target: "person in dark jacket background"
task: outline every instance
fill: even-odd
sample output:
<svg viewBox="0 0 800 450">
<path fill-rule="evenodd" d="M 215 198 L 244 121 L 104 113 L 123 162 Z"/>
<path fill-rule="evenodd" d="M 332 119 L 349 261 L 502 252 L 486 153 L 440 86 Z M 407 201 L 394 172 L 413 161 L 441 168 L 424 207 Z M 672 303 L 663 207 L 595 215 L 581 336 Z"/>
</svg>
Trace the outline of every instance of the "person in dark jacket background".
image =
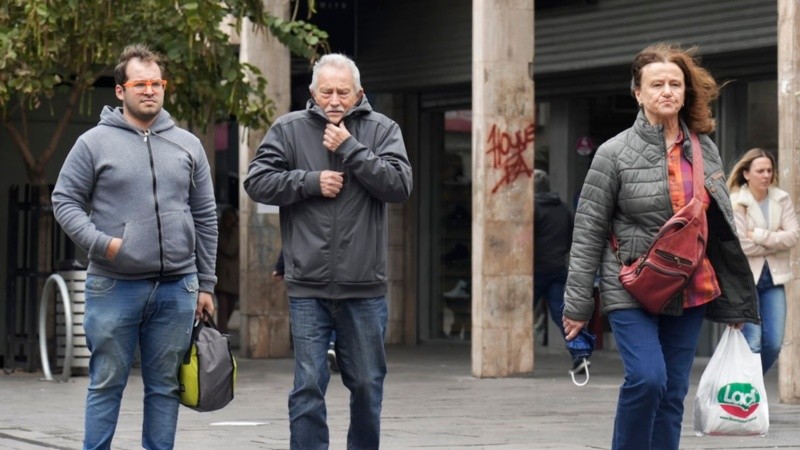
<svg viewBox="0 0 800 450">
<path fill-rule="evenodd" d="M 89 260 L 85 285 L 85 315 L 83 324 L 91 353 L 85 420 L 84 449 L 110 449 L 137 343 L 140 349 L 144 397 L 142 447 L 150 449 L 173 449 L 179 408 L 179 385 L 176 373 L 189 346 L 194 318 L 214 314 L 215 260 L 218 237 L 216 207 L 209 165 L 199 138 L 177 127 L 163 107 L 166 84 L 160 57 L 139 43 L 125 48 L 114 71 L 116 96 L 123 103 L 121 108 L 104 107 L 99 124 L 79 137 L 62 166 L 52 197 L 55 217 L 70 238 L 88 252 Z"/>
<path fill-rule="evenodd" d="M 219 235 L 216 267 L 218 280 L 216 285 L 217 311 L 218 316 L 217 325 L 220 332 L 226 335 L 229 331 L 229 323 L 239 300 L 239 280 L 240 274 L 239 251 L 240 247 L 239 238 L 239 216 L 237 210 L 230 206 L 226 206 L 221 212 L 219 222 Z"/>
<path fill-rule="evenodd" d="M 377 449 L 380 441 L 380 417 L 384 381 L 387 371 L 384 345 L 388 314 L 386 295 L 388 287 L 387 256 L 388 248 L 387 203 L 401 203 L 409 198 L 412 188 L 412 172 L 399 126 L 387 117 L 372 110 L 361 85 L 359 71 L 352 59 L 340 54 L 327 54 L 314 65 L 307 109 L 283 115 L 270 128 L 250 164 L 244 187 L 253 201 L 280 206 L 281 234 L 285 267 L 284 280 L 290 300 L 290 318 L 295 358 L 294 389 L 289 393 L 290 445 L 292 449 L 328 448 L 329 440 L 324 396 L 331 376 L 325 364 L 331 331 L 335 331 L 339 365 L 344 383 L 351 393 L 348 449 Z"/>
<path fill-rule="evenodd" d="M 548 173 L 537 168 L 534 172 L 534 190 L 535 194 L 534 223 L 534 303 L 545 300 L 550 317 L 564 337 L 564 330 L 562 320 L 563 297 L 567 275 L 567 265 L 573 230 L 573 214 L 557 193 L 551 192 Z M 576 373 L 583 372 L 590 362 L 581 358 L 573 361 L 572 370 Z"/>
<path fill-rule="evenodd" d="M 598 148 L 586 177 L 577 209 L 565 296 L 563 319 L 568 341 L 577 336 L 594 312 L 593 290 L 596 271 L 600 270 L 600 297 L 624 366 L 624 381 L 620 389 L 613 434 L 612 450 L 678 450 L 685 397 L 688 391 L 690 373 L 704 317 L 739 328 L 745 323 L 759 321 L 755 286 L 747 259 L 739 242 L 719 151 L 708 136 L 715 128 L 711 105 L 718 95 L 719 87 L 710 73 L 699 65 L 694 51 L 667 44 L 654 44 L 641 51 L 632 62 L 631 92 L 641 108 L 632 127 L 609 140 Z M 648 249 L 662 225 L 693 197 L 692 168 L 692 134 L 696 134 L 702 153 L 705 183 L 701 198 L 709 222 L 705 257 L 685 289 L 676 295 L 659 316 L 649 313 L 625 290 L 618 278 L 622 263 L 629 264 Z M 620 243 L 618 259 L 609 242 L 610 231 Z"/>
</svg>

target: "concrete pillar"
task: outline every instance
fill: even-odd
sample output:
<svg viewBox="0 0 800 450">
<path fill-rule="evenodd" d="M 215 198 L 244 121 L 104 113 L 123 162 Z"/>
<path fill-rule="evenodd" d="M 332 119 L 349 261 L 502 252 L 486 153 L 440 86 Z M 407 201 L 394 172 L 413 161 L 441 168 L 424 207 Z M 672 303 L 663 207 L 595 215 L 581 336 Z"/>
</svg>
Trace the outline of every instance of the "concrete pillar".
<svg viewBox="0 0 800 450">
<path fill-rule="evenodd" d="M 478 377 L 502 377 L 533 371 L 533 319 L 532 302 L 533 278 L 533 178 L 535 121 L 533 82 L 529 76 L 528 65 L 533 61 L 534 41 L 534 4 L 528 0 L 473 0 L 472 143 L 473 158 L 472 307 L 472 373 Z"/>
<path fill-rule="evenodd" d="M 281 249 L 278 211 L 270 212 L 254 203 L 244 191 L 242 182 L 247 174 L 248 165 L 267 130 L 240 129 L 239 165 L 240 251 L 240 326 L 241 340 L 240 351 L 243 357 L 252 358 L 285 357 L 291 355 L 288 302 L 283 284 L 271 276 L 274 264 Z M 290 107 L 290 54 L 287 48 L 266 31 L 255 32 L 246 20 L 241 31 L 240 60 L 258 67 L 268 81 L 267 87 L 268 95 L 276 104 L 276 117 L 288 112 Z M 265 9 L 278 17 L 288 19 L 290 3 L 283 0 L 264 0 Z"/>
<path fill-rule="evenodd" d="M 778 82 L 779 134 L 779 178 L 781 187 L 788 191 L 797 208 L 800 192 L 800 80 L 797 75 L 800 71 L 800 8 L 797 0 L 778 0 Z M 796 247 L 792 251 L 793 278 L 786 286 L 787 306 L 785 338 L 779 361 L 779 393 L 781 402 L 796 404 L 800 403 L 800 303 L 794 301 L 800 293 L 799 264 L 800 248 Z"/>
</svg>

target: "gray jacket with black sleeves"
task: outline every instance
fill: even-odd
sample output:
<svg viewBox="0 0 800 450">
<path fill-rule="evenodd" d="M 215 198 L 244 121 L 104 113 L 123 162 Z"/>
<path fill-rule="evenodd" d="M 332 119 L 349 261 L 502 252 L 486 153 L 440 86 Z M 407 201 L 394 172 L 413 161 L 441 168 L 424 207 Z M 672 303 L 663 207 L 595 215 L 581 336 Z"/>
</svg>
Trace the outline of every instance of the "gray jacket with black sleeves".
<svg viewBox="0 0 800 450">
<path fill-rule="evenodd" d="M 566 289 L 564 315 L 570 319 L 585 321 L 592 317 L 594 306 L 593 290 L 596 272 L 600 274 L 600 298 L 604 312 L 639 307 L 638 303 L 622 286 L 618 278 L 620 266 L 609 243 L 609 231 L 613 231 L 620 244 L 620 258 L 627 264 L 639 257 L 649 248 L 661 226 L 674 214 L 668 188 L 666 152 L 662 126 L 651 126 L 641 111 L 633 126 L 607 141 L 598 148 L 584 183 L 577 209 Z M 709 303 L 706 314 L 709 319 L 723 323 L 752 322 L 759 321 L 756 292 L 746 257 L 739 243 L 721 161 L 717 148 L 707 135 L 698 135 L 704 160 L 705 187 L 711 197 L 711 203 L 707 211 L 708 229 L 707 255 L 715 271 L 721 290 L 721 296 Z M 683 153 L 690 162 L 693 154 L 687 125 L 681 121 L 684 136 Z M 682 315 L 682 303 L 679 296 L 667 306 L 663 314 Z"/>
</svg>

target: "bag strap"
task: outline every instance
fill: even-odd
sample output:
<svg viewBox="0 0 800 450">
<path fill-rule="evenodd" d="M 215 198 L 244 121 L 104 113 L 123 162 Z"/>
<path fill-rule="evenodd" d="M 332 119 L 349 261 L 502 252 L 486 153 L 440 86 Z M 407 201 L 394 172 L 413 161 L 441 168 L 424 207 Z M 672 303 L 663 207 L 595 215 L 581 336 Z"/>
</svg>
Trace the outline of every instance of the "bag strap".
<svg viewBox="0 0 800 450">
<path fill-rule="evenodd" d="M 704 187 L 704 169 L 701 145 L 697 136 L 691 129 L 689 132 L 692 146 L 692 158 L 693 180 L 693 197 L 701 200 L 700 193 Z"/>
<path fill-rule="evenodd" d="M 203 320 L 195 319 L 194 323 L 189 347 L 185 353 L 183 360 L 183 364 L 189 364 L 191 360 L 191 353 L 192 347 L 197 340 L 200 332 L 203 327 L 209 327 L 217 330 L 217 327 L 214 321 L 212 316 L 205 310 L 203 310 Z"/>
<path fill-rule="evenodd" d="M 692 163 L 693 185 L 693 197 L 699 200 L 701 199 L 700 194 L 704 186 L 704 169 L 702 151 L 698 136 L 695 132 L 689 130 L 690 139 L 692 146 Z M 622 263 L 619 253 L 619 243 L 613 231 L 609 230 L 609 237 L 612 251 L 614 252 L 617 262 Z"/>
<path fill-rule="evenodd" d="M 205 322 L 205 326 L 209 326 L 214 329 L 218 330 L 216 323 L 214 321 L 212 316 L 205 310 L 203 310 L 203 322 Z"/>
<path fill-rule="evenodd" d="M 582 381 L 578 381 L 576 378 L 576 374 L 575 370 L 569 370 L 568 373 L 570 374 L 572 381 L 576 386 L 581 387 L 586 385 L 589 381 L 590 377 L 589 360 L 586 358 L 582 358 L 584 366 L 585 379 Z"/>
</svg>

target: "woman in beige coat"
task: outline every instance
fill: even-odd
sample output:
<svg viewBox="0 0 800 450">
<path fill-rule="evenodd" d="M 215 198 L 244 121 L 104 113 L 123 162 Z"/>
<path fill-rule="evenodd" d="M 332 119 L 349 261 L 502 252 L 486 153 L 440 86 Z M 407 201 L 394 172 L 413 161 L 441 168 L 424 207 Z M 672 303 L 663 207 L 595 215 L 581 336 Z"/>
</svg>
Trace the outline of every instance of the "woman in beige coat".
<svg viewBox="0 0 800 450">
<path fill-rule="evenodd" d="M 748 258 L 757 287 L 762 324 L 745 324 L 743 332 L 753 352 L 761 354 L 762 368 L 765 374 L 777 360 L 784 336 L 786 311 L 786 298 L 783 285 L 791 279 L 790 250 L 800 239 L 800 228 L 793 203 L 788 193 L 778 188 L 774 154 L 759 148 L 754 148 L 745 153 L 733 168 L 728 180 L 737 231 L 744 251 Z"/>
</svg>

